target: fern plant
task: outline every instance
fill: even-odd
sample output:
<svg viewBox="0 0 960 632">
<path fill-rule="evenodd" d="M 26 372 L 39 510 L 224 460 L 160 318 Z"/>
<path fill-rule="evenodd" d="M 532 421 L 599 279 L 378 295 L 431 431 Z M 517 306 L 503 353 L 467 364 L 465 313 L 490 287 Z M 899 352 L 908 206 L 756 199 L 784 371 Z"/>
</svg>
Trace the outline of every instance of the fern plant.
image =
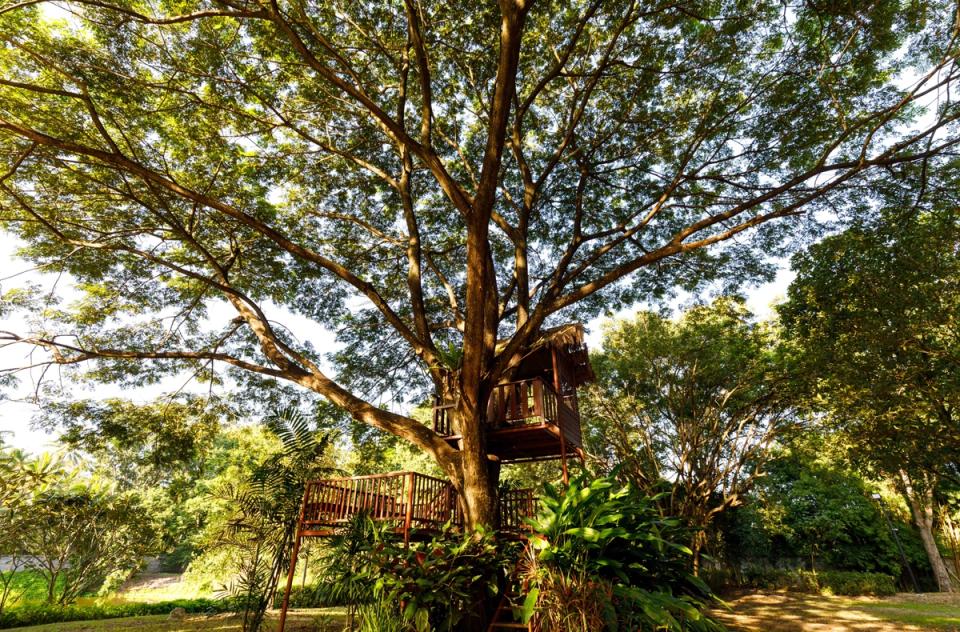
<svg viewBox="0 0 960 632">
<path fill-rule="evenodd" d="M 347 611 L 347 630 L 353 630 L 359 612 L 368 612 L 374 615 L 384 607 L 378 603 L 374 590 L 374 575 L 379 569 L 371 567 L 371 553 L 383 540 L 383 527 L 375 523 L 366 512 L 361 511 L 350 519 L 348 523 L 329 540 L 320 561 L 323 573 L 319 581 L 313 589 L 315 601 L 327 606 L 344 605 Z M 361 614 L 360 621 L 367 618 Z"/>
<path fill-rule="evenodd" d="M 329 446 L 329 436 L 314 429 L 309 419 L 295 408 L 287 408 L 268 416 L 263 424 L 280 442 L 280 450 L 269 457 L 255 469 L 249 478 L 238 485 L 222 489 L 221 493 L 234 507 L 234 515 L 221 535 L 219 544 L 233 548 L 237 554 L 239 565 L 238 572 L 228 591 L 238 602 L 241 612 L 244 632 L 257 632 L 261 629 L 266 611 L 274 601 L 279 583 L 289 565 L 302 497 L 307 482 L 331 473 L 332 469 L 324 464 L 324 458 Z"/>
</svg>

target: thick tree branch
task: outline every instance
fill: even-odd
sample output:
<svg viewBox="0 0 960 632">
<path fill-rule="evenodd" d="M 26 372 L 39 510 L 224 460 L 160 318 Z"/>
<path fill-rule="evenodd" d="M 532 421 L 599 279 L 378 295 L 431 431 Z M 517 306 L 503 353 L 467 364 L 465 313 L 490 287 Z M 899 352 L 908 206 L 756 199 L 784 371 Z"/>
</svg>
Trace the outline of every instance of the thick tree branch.
<svg viewBox="0 0 960 632">
<path fill-rule="evenodd" d="M 39 131 L 0 119 L 0 128 L 32 141 L 39 145 L 51 147 L 64 151 L 93 158 L 150 182 L 172 193 L 222 213 L 261 233 L 289 253 L 316 264 L 345 281 L 357 289 L 374 304 L 390 323 L 411 345 L 418 354 L 429 364 L 436 364 L 437 360 L 433 351 L 411 331 L 369 282 L 363 280 L 342 265 L 314 251 L 296 243 L 277 230 L 249 214 L 221 201 L 183 186 L 167 177 L 121 155 L 83 146 L 73 142 L 55 138 Z"/>
</svg>

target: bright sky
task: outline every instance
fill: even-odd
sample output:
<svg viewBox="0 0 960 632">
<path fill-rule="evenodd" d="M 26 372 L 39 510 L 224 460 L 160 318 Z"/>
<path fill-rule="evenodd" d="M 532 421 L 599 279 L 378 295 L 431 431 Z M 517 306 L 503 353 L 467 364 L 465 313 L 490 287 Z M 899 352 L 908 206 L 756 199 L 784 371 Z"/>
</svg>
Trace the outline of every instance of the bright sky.
<svg viewBox="0 0 960 632">
<path fill-rule="evenodd" d="M 21 386 L 10 399 L 0 401 L 0 433 L 4 433 L 4 442 L 37 453 L 53 447 L 53 437 L 31 427 L 30 420 L 37 409 L 36 405 L 28 401 L 32 396 L 38 374 L 21 374 Z M 53 281 L 52 277 L 32 271 L 29 263 L 15 256 L 16 241 L 8 235 L 0 234 L 0 293 L 29 282 L 39 282 L 49 288 Z M 108 384 L 82 389 L 76 386 L 70 387 L 78 396 L 91 398 L 124 397 L 140 401 L 149 401 L 163 394 L 180 389 L 183 385 L 183 379 L 170 378 L 161 384 L 136 390 L 124 389 Z M 788 269 L 781 269 L 774 282 L 762 285 L 747 292 L 749 308 L 760 318 L 770 317 L 772 304 L 784 294 L 793 274 Z M 331 349 L 335 343 L 332 334 L 306 319 L 285 312 L 279 317 L 294 333 L 308 332 L 314 345 L 321 349 Z M 28 360 L 29 349 L 22 345 L 0 349 L 0 368 L 23 366 Z M 25 333 L 29 330 L 22 318 L 0 319 L 0 331 Z M 588 323 L 588 344 L 593 348 L 599 348 L 601 318 Z M 210 315 L 221 322 L 233 316 L 225 305 L 223 313 L 215 307 Z M 628 315 L 635 310 L 628 309 L 613 315 L 619 317 Z M 66 289 L 62 280 L 57 288 L 62 292 Z M 678 299 L 673 307 L 678 307 L 683 299 Z"/>
</svg>

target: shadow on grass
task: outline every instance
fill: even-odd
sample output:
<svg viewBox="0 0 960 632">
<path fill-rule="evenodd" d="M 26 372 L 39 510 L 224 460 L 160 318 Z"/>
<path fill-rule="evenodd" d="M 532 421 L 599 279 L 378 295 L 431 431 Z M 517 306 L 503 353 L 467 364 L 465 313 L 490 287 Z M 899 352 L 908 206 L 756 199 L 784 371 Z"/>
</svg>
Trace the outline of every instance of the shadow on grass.
<svg viewBox="0 0 960 632">
<path fill-rule="evenodd" d="M 714 615 L 732 631 L 749 632 L 901 632 L 919 632 L 925 630 L 934 630 L 960 632 L 960 595 L 937 595 L 934 600 L 924 595 L 899 595 L 887 598 L 862 598 L 836 597 L 780 592 L 746 594 L 729 598 L 730 611 L 714 611 Z"/>
</svg>

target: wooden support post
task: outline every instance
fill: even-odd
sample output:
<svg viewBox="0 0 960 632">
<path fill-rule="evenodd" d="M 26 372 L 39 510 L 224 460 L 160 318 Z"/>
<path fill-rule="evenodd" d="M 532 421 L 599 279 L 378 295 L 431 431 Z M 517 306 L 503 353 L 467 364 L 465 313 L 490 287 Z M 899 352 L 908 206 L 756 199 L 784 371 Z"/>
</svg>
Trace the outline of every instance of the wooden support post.
<svg viewBox="0 0 960 632">
<path fill-rule="evenodd" d="M 302 531 L 310 486 L 308 482 L 304 492 L 296 530 L 295 540 L 290 563 L 284 595 L 282 603 L 278 627 L 278 632 L 284 632 L 290 596 L 292 589 L 297 562 L 302 539 Z"/>
<path fill-rule="evenodd" d="M 404 524 L 404 543 L 405 547 L 409 547 L 410 539 L 410 532 L 412 525 L 415 479 L 415 473 L 411 471 L 407 473 L 408 488 L 407 493 L 407 507 Z"/>
<path fill-rule="evenodd" d="M 569 479 L 567 461 L 566 441 L 565 439 L 562 421 L 559 426 L 560 436 L 560 443 L 561 457 L 563 481 L 564 485 L 569 485 Z"/>
<path fill-rule="evenodd" d="M 553 376 L 554 390 L 556 392 L 557 396 L 562 398 L 560 375 L 559 374 L 559 368 L 557 351 L 555 347 L 551 345 L 551 355 Z"/>
</svg>

